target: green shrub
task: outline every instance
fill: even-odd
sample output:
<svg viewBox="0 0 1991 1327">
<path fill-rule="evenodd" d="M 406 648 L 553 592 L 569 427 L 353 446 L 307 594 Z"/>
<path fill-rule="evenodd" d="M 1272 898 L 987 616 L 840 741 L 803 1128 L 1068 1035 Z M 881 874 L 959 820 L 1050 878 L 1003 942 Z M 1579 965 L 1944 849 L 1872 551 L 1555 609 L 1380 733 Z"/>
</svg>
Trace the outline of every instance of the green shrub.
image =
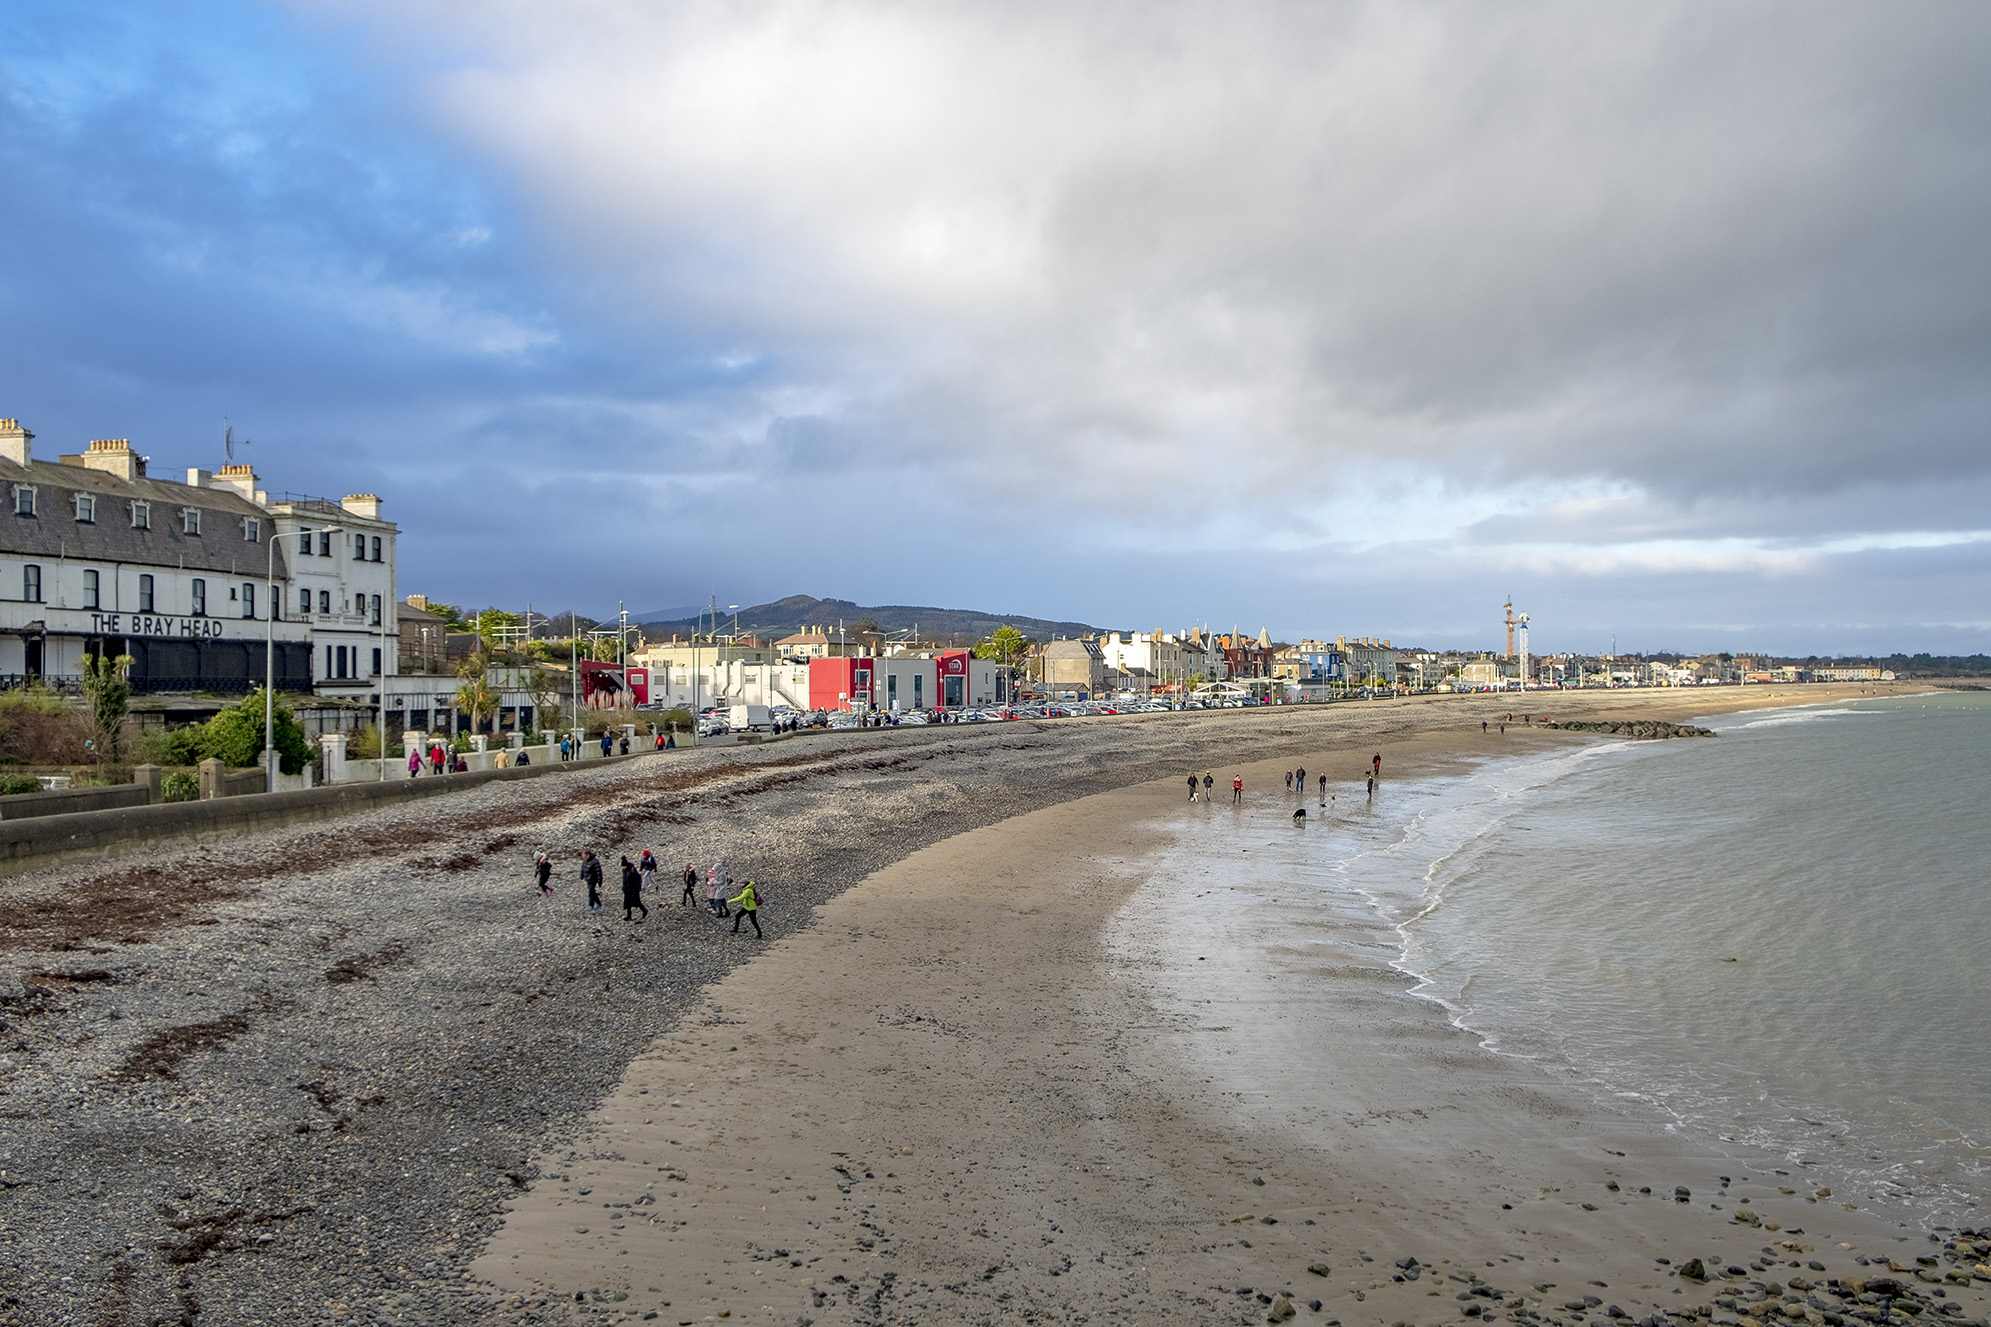
<svg viewBox="0 0 1991 1327">
<path fill-rule="evenodd" d="M 691 731 L 693 724 L 693 716 L 688 708 L 680 707 L 664 712 L 657 721 L 664 730 L 682 733 Z"/>
<path fill-rule="evenodd" d="M 176 770 L 165 775 L 161 784 L 161 800 L 165 802 L 185 802 L 198 800 L 200 793 L 199 779 L 194 773 L 184 770 Z"/>
<path fill-rule="evenodd" d="M 36 792 L 41 791 L 41 785 L 38 779 L 32 776 L 15 774 L 0 776 L 0 795 L 10 795 Z"/>
</svg>

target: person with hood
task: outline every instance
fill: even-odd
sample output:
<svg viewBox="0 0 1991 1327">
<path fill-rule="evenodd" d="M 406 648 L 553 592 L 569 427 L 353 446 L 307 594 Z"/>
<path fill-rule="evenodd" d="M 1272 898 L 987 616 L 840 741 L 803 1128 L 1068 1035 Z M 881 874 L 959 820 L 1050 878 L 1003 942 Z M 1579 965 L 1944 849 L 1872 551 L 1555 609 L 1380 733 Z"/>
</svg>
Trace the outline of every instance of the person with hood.
<svg viewBox="0 0 1991 1327">
<path fill-rule="evenodd" d="M 730 886 L 730 879 L 722 860 L 714 863 L 708 870 L 707 877 L 708 888 L 707 905 L 712 914 L 723 920 L 731 916 L 724 894 L 725 889 Z"/>
<path fill-rule="evenodd" d="M 552 890 L 550 879 L 553 867 L 549 855 L 545 852 L 539 852 L 535 859 L 535 869 L 538 888 L 543 898 L 550 897 Z"/>
<path fill-rule="evenodd" d="M 696 901 L 696 889 L 698 878 L 698 873 L 696 868 L 693 864 L 687 863 L 682 876 L 683 890 L 681 901 L 681 906 L 694 906 Z"/>
<path fill-rule="evenodd" d="M 580 875 L 588 890 L 588 912 L 600 910 L 602 905 L 599 891 L 603 880 L 603 873 L 600 861 L 590 850 L 582 849 Z"/>
<path fill-rule="evenodd" d="M 648 910 L 641 897 L 643 881 L 638 868 L 624 855 L 621 859 L 622 875 L 622 892 L 625 911 L 625 920 L 647 920 Z M 642 918 L 632 918 L 631 913 L 639 909 L 643 914 Z"/>
<path fill-rule="evenodd" d="M 418 777 L 422 766 L 422 757 L 418 747 L 410 747 L 408 755 L 408 774 L 411 779 Z"/>
<path fill-rule="evenodd" d="M 757 919 L 757 913 L 759 905 L 754 883 L 749 879 L 744 885 L 741 893 L 727 902 L 740 904 L 739 912 L 734 916 L 733 934 L 738 934 L 741 920 L 744 919 L 752 923 L 757 938 L 764 938 Z"/>
</svg>

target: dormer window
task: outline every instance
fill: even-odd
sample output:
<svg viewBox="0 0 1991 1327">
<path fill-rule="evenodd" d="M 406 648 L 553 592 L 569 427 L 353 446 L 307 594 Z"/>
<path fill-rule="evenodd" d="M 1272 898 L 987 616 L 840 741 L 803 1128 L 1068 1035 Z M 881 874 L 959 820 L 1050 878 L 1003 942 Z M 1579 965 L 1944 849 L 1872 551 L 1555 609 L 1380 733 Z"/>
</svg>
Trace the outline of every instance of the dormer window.
<svg viewBox="0 0 1991 1327">
<path fill-rule="evenodd" d="M 36 489 L 35 485 L 17 484 L 13 486 L 16 515 L 32 517 L 36 515 Z"/>
<path fill-rule="evenodd" d="M 76 521 L 80 523 L 94 523 L 96 502 L 95 495 L 86 493 L 77 493 L 74 500 Z"/>
<path fill-rule="evenodd" d="M 183 508 L 181 513 L 183 522 L 183 534 L 197 536 L 201 534 L 201 513 L 199 509 L 191 508 Z"/>
<path fill-rule="evenodd" d="M 251 517 L 245 517 L 242 522 L 243 536 L 246 542 L 260 542 L 260 525 L 259 518 Z"/>
<path fill-rule="evenodd" d="M 150 530 L 150 504 L 146 501 L 135 500 L 130 503 L 132 529 Z"/>
</svg>

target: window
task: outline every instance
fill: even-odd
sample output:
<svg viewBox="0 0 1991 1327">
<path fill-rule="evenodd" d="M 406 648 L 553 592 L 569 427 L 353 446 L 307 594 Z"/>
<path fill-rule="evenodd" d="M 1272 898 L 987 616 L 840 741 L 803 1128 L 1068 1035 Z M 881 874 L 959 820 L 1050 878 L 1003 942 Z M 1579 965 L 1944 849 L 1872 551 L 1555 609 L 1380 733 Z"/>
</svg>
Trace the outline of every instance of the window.
<svg viewBox="0 0 1991 1327">
<path fill-rule="evenodd" d="M 242 522 L 244 539 L 248 542 L 260 542 L 260 525 L 259 518 L 251 517 L 245 517 Z"/>
<path fill-rule="evenodd" d="M 366 536 L 356 533 L 353 537 L 355 560 L 362 561 L 367 561 Z"/>
<path fill-rule="evenodd" d="M 199 509 L 191 508 L 182 508 L 183 534 L 197 536 L 201 534 L 201 513 Z"/>
<path fill-rule="evenodd" d="M 375 647 L 372 651 L 372 675 L 377 676 L 381 675 L 382 667 L 382 650 Z"/>
<path fill-rule="evenodd" d="M 154 576 L 150 574 L 140 574 L 138 582 L 138 611 L 142 613 L 154 613 Z"/>
<path fill-rule="evenodd" d="M 132 528 L 136 529 L 149 530 L 150 526 L 149 511 L 149 502 L 133 500 L 131 504 L 131 520 Z"/>
<path fill-rule="evenodd" d="M 256 616 L 255 605 L 255 586 L 253 582 L 244 582 L 241 588 L 242 618 L 251 619 Z"/>
<path fill-rule="evenodd" d="M 41 566 L 30 564 L 23 569 L 23 601 L 31 603 L 39 603 L 43 601 Z"/>
<path fill-rule="evenodd" d="M 309 615 L 311 611 L 311 591 L 307 588 L 299 590 L 299 615 Z"/>
<path fill-rule="evenodd" d="M 191 592 L 191 616 L 205 616 L 207 611 L 206 600 L 206 581 L 202 578 L 193 578 Z"/>
<path fill-rule="evenodd" d="M 374 535 L 371 540 L 371 560 L 375 562 L 382 562 L 382 538 Z"/>
<path fill-rule="evenodd" d="M 74 500 L 76 521 L 80 523 L 94 523 L 96 500 L 94 494 L 82 493 L 77 493 Z"/>
<path fill-rule="evenodd" d="M 319 612 L 328 615 L 331 611 L 330 596 L 329 591 L 321 590 L 319 593 Z"/>
<path fill-rule="evenodd" d="M 370 601 L 370 625 L 377 627 L 382 624 L 382 601 L 380 595 L 372 595 Z"/>
<path fill-rule="evenodd" d="M 36 515 L 36 489 L 34 485 L 16 484 L 13 488 L 16 514 L 31 517 Z"/>
<path fill-rule="evenodd" d="M 100 573 L 93 569 L 86 569 L 83 574 L 84 581 L 83 590 L 83 608 L 93 610 L 100 608 Z"/>
<path fill-rule="evenodd" d="M 331 541 L 332 536 L 330 530 L 319 533 L 319 542 L 318 555 L 327 557 L 332 556 Z"/>
<path fill-rule="evenodd" d="M 299 531 L 298 553 L 303 556 L 310 556 L 313 552 L 312 534 L 309 528 L 305 527 Z"/>
</svg>

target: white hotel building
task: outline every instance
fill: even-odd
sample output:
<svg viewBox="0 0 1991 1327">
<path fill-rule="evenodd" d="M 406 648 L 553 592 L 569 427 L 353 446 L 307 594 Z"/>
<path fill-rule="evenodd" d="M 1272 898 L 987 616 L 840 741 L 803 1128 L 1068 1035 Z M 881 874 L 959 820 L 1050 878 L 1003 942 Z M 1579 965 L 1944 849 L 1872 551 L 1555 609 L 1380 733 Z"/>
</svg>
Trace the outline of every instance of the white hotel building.
<svg viewBox="0 0 1991 1327">
<path fill-rule="evenodd" d="M 38 460 L 32 454 L 33 435 L 12 419 L 0 419 L 0 686 L 37 678 L 62 687 L 78 681 L 85 654 L 131 655 L 132 690 L 242 693 L 262 683 L 272 637 L 276 687 L 371 703 L 396 665 L 395 588 L 396 526 L 380 519 L 380 500 L 372 495 L 351 495 L 341 502 L 287 497 L 273 502 L 248 465 L 188 471 L 185 482 L 150 477 L 145 462 L 124 440 L 94 440 L 83 453 Z"/>
</svg>

